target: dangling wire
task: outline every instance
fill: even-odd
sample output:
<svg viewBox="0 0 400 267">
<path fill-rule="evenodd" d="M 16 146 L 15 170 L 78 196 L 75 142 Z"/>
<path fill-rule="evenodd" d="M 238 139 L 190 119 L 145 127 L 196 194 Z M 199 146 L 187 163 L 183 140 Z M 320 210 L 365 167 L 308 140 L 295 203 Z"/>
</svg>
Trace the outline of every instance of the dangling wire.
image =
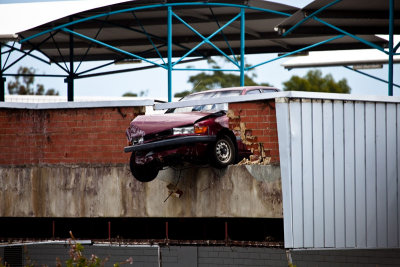
<svg viewBox="0 0 400 267">
<path fill-rule="evenodd" d="M 175 191 L 177 189 L 177 185 L 179 184 L 181 178 L 182 168 L 180 168 L 179 171 L 178 179 L 175 185 L 174 186 L 173 190 L 170 190 L 170 192 L 166 199 L 165 198 L 164 203 L 166 202 Z"/>
</svg>

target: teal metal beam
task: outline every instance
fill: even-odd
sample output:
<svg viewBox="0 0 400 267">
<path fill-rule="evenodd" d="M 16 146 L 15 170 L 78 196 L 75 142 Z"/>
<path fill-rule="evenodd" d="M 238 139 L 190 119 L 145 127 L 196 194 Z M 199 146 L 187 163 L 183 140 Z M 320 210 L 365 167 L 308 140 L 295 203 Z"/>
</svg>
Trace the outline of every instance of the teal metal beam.
<svg viewBox="0 0 400 267">
<path fill-rule="evenodd" d="M 369 74 L 361 71 L 359 70 L 354 69 L 348 66 L 342 66 L 345 68 L 349 70 L 351 70 L 358 73 L 374 79 L 385 83 L 388 84 L 389 84 L 389 82 L 385 80 Z M 393 83 L 393 86 L 400 88 L 400 85 L 396 84 Z"/>
<path fill-rule="evenodd" d="M 313 19 L 335 30 L 341 33 L 359 41 L 369 46 L 387 54 L 389 54 L 383 48 L 373 43 L 363 39 L 345 31 L 335 26 L 320 19 L 314 16 Z"/>
<path fill-rule="evenodd" d="M 167 68 L 166 67 L 162 65 L 155 62 L 149 60 L 140 56 L 134 54 L 123 50 L 116 47 L 112 46 L 100 41 L 94 39 L 79 33 L 70 30 L 66 28 L 63 28 L 62 31 L 69 33 L 71 33 L 76 36 L 81 37 L 79 38 L 85 39 L 103 46 L 115 51 L 116 51 L 122 54 L 128 55 L 128 56 L 142 60 L 151 64 L 153 64 L 163 68 Z"/>
<path fill-rule="evenodd" d="M 235 55 L 235 54 L 228 40 L 223 31 L 221 31 L 221 34 L 223 38 L 224 39 L 226 44 L 230 51 L 232 56 L 234 59 L 236 63 L 238 63 L 237 58 Z M 221 27 L 219 22 L 214 13 L 212 8 L 210 6 L 209 9 L 219 29 Z"/>
<path fill-rule="evenodd" d="M 311 15 L 307 16 L 282 34 L 283 37 L 287 36 L 287 35 L 302 24 L 304 23 L 311 18 L 312 18 L 318 14 L 331 6 L 332 6 L 343 0 L 336 0 L 321 8 L 312 13 Z"/>
<path fill-rule="evenodd" d="M 240 16 L 241 14 L 240 26 L 241 30 L 240 35 L 240 86 L 244 86 L 245 84 L 245 39 L 245 11 L 242 7 L 241 11 Z"/>
<path fill-rule="evenodd" d="M 167 39 L 163 38 L 153 34 L 147 32 L 147 33 L 137 29 L 123 25 L 109 21 L 104 22 L 109 25 L 115 26 L 124 29 L 138 33 L 139 33 L 146 36 L 147 34 L 150 38 L 155 39 L 156 39 L 165 43 L 164 44 L 163 46 L 167 46 Z M 182 48 L 186 50 L 187 50 L 191 49 L 179 43 L 172 42 L 174 46 Z M 105 21 L 103 21 L 103 20 L 95 19 L 93 20 L 100 23 Z M 199 54 L 195 56 L 204 56 Z"/>
<path fill-rule="evenodd" d="M 168 47 L 167 45 L 168 52 L 167 50 L 168 56 L 168 102 L 171 102 L 172 100 L 172 70 L 173 66 L 172 59 L 172 15 L 173 15 L 172 11 L 172 7 L 169 6 L 168 9 L 167 28 L 168 32 Z"/>
<path fill-rule="evenodd" d="M 151 69 L 158 68 L 158 66 L 152 65 L 149 66 L 139 67 L 134 68 L 124 69 L 112 71 L 99 72 L 90 74 L 75 76 L 75 79 L 80 79 L 93 77 L 109 75 L 114 74 L 130 72 L 138 71 L 142 70 L 146 70 Z M 181 64 L 199 61 L 202 60 L 204 60 L 204 58 L 194 58 L 196 59 L 192 59 L 181 62 Z M 182 69 L 185 70 L 189 70 L 187 69 Z"/>
<path fill-rule="evenodd" d="M 308 50 L 312 48 L 329 42 L 340 38 L 342 38 L 346 35 L 339 35 L 337 36 L 336 36 L 326 40 L 320 42 L 303 48 L 290 52 L 276 58 L 260 63 L 256 65 L 251 66 L 245 69 L 246 70 L 250 70 L 265 64 L 275 61 L 288 56 L 304 51 Z"/>
<path fill-rule="evenodd" d="M 400 46 L 400 41 L 394 48 L 394 52 L 398 52 L 397 51 Z"/>
<path fill-rule="evenodd" d="M 188 56 L 196 50 L 202 45 L 206 43 L 212 46 L 226 58 L 230 61 L 235 65 L 238 66 L 238 65 L 232 58 L 227 55 L 220 49 L 209 40 L 228 26 L 233 22 L 238 19 L 241 15 L 240 13 L 221 27 L 216 31 L 206 38 L 187 23 L 177 15 L 173 13 L 174 18 L 175 17 L 180 21 L 187 27 L 196 34 L 204 40 L 201 42 L 192 49 L 189 51 L 176 62 L 173 64 L 176 64 Z"/>
</svg>

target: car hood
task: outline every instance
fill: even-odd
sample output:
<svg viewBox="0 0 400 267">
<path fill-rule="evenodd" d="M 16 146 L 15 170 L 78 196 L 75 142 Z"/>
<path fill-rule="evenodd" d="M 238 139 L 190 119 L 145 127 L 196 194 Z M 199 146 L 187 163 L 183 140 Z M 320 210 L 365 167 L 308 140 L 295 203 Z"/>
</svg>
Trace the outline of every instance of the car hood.
<svg viewBox="0 0 400 267">
<path fill-rule="evenodd" d="M 185 113 L 168 113 L 164 114 L 144 115 L 139 115 L 132 121 L 128 129 L 130 137 L 134 137 L 161 132 L 176 127 L 180 127 L 193 124 L 197 121 L 204 119 L 204 118 L 214 114 L 219 115 L 218 113 L 196 112 L 189 112 Z"/>
</svg>

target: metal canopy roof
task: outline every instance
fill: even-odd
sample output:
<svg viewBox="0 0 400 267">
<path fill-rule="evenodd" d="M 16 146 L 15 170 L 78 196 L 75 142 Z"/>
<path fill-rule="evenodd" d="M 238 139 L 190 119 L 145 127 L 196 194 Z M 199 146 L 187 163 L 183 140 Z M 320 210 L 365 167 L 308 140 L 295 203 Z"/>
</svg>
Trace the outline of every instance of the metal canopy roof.
<svg viewBox="0 0 400 267">
<path fill-rule="evenodd" d="M 143 1 L 139 0 L 122 3 L 86 11 L 73 15 L 74 21 L 95 16 L 99 17 L 78 23 L 69 28 L 81 34 L 117 48 L 148 58 L 155 58 L 160 56 L 167 57 L 167 7 L 164 1 Z M 182 4 L 173 7 L 173 12 L 206 38 L 238 15 L 240 5 L 259 9 L 246 9 L 246 23 L 245 27 L 246 35 L 246 53 L 259 53 L 280 51 L 285 50 L 279 42 L 274 39 L 281 39 L 273 28 L 284 18 L 295 12 L 298 8 L 259 0 L 247 1 L 232 1 L 207 1 L 207 5 L 197 0 L 198 6 L 180 1 L 168 1 L 168 4 Z M 69 34 L 62 31 L 54 31 L 22 43 L 22 49 L 27 50 L 37 45 L 52 61 L 60 62 L 69 57 Z M 172 18 L 172 40 L 173 44 L 172 51 L 174 57 L 181 56 L 204 40 L 192 30 L 176 18 Z M 95 44 L 78 36 L 74 41 L 74 60 L 80 61 L 90 46 L 92 48 L 83 60 L 98 60 L 117 59 L 121 56 L 127 56 L 101 45 Z M 210 40 L 215 45 L 227 54 L 232 54 L 231 48 L 235 54 L 240 54 L 240 19 L 235 21 Z M 70 22 L 71 17 L 65 17 L 32 29 L 18 33 L 22 39 Z M 198 48 L 192 56 L 202 56 L 219 55 L 221 54 L 210 45 L 206 44 Z M 108 13 L 126 9 L 129 11 L 113 14 Z M 228 4 L 225 6 L 211 5 L 217 2 Z M 282 14 L 267 12 L 260 9 L 282 12 Z M 158 53 L 153 47 L 158 47 Z M 54 35 L 49 38 L 50 34 Z"/>
<path fill-rule="evenodd" d="M 24 54 L 15 61 L 0 68 L 0 77 L 16 75 L 5 72 L 25 56 L 31 56 L 46 63 L 53 62 L 66 73 L 62 76 L 68 84 L 68 100 L 73 101 L 74 79 L 159 67 L 168 71 L 168 99 L 172 100 L 172 71 L 181 70 L 177 64 L 207 58 L 214 55 L 222 55 L 234 65 L 229 69 L 218 69 L 218 71 L 240 71 L 240 85 L 244 85 L 244 72 L 286 56 L 308 50 L 330 50 L 357 49 L 374 47 L 384 52 L 383 47 L 388 45 L 392 48 L 389 54 L 393 55 L 398 47 L 393 47 L 393 42 L 379 38 L 374 34 L 386 32 L 388 3 L 377 0 L 371 0 L 366 3 L 361 0 L 336 0 L 332 2 L 325 0 L 317 0 L 300 11 L 298 8 L 262 0 L 213 0 L 205 1 L 195 0 L 188 2 L 184 1 L 138 0 L 112 0 L 110 5 L 104 5 L 106 1 L 82 0 L 85 4 L 74 9 L 69 1 L 59 1 L 52 4 L 52 10 L 58 7 L 66 12 L 56 12 L 50 16 L 57 19 L 49 20 L 49 14 L 43 15 L 46 19 L 32 21 L 32 28 L 26 27 L 17 33 L 21 49 L 6 43 L 4 38 L 0 47 L 1 54 L 9 54 L 15 51 Z M 99 73 L 100 69 L 114 63 L 126 60 L 140 60 L 151 64 L 147 66 Z M 281 52 L 285 55 L 247 67 L 244 60 L 246 54 L 265 53 Z M 319 9 L 316 13 L 330 17 L 340 27 L 354 27 L 351 33 L 345 32 L 316 17 L 313 12 L 309 17 L 302 19 L 306 11 L 310 12 Z M 83 61 L 110 60 L 112 61 L 93 68 L 78 72 L 79 67 Z M 286 35 L 288 27 L 298 24 L 307 29 L 310 23 L 313 29 L 308 32 L 296 29 L 294 34 Z M 15 31 L 0 31 L 0 37 L 14 37 Z M 4 82 L 0 81 L 0 101 L 4 101 Z M 5 13 L 14 4 L 2 5 L 0 13 Z M 34 4 L 46 10 L 47 2 L 39 2 Z M 46 59 L 33 55 L 31 51 L 39 51 Z M 74 66 L 74 62 L 79 62 L 78 68 Z M 6 47 L 6 52 L 2 52 L 1 47 Z M 21 19 L 25 18 L 21 12 Z M 80 1 L 75 2 L 80 5 Z"/>
<path fill-rule="evenodd" d="M 167 6 L 165 1 L 143 1 L 139 0 L 121 3 L 85 11 L 47 23 L 38 27 L 17 33 L 23 39 L 70 22 L 71 18 L 75 21 L 89 18 L 93 16 L 98 17 L 71 25 L 69 29 L 100 42 L 94 43 L 88 39 L 75 35 L 73 42 L 74 61 L 111 60 L 117 60 L 128 56 L 107 46 L 108 45 L 147 58 L 166 57 L 168 33 L 167 24 Z M 245 54 L 280 52 L 289 52 L 324 41 L 335 36 L 327 34 L 317 35 L 313 34 L 283 38 L 275 32 L 274 27 L 284 19 L 297 11 L 295 7 L 259 0 L 242 1 L 238 0 L 230 1 L 207 1 L 206 3 L 198 1 L 185 2 L 179 1 L 168 1 L 168 4 L 181 4 L 173 6 L 173 11 L 185 22 L 179 21 L 175 16 L 172 20 L 172 57 L 181 57 L 204 40 L 192 30 L 199 32 L 206 38 L 215 32 L 238 15 L 241 6 L 245 8 Z M 70 51 L 70 43 L 69 32 L 57 29 L 22 43 L 22 49 L 27 50 L 37 48 L 54 62 L 69 61 Z M 213 44 L 228 55 L 240 55 L 241 30 L 239 18 L 208 40 Z M 365 45 L 349 37 L 344 37 L 322 45 L 317 46 L 311 50 L 351 49 L 365 48 Z M 210 44 L 203 44 L 189 56 L 198 56 L 205 57 L 222 54 Z M 379 45 L 384 45 L 386 41 L 372 35 L 363 35 L 362 38 Z M 194 28 L 191 30 L 184 22 Z M 117 12 L 120 10 L 129 10 L 126 12 Z M 219 2 L 226 6 L 218 5 Z M 267 12 L 271 10 L 277 12 Z"/>
<path fill-rule="evenodd" d="M 282 21 L 277 27 L 279 33 L 284 33 L 305 18 L 310 16 L 318 10 L 323 9 L 317 16 L 320 19 L 355 35 L 364 34 L 389 34 L 388 20 L 389 16 L 389 1 L 387 0 L 325 0 L 316 0 L 299 10 L 290 17 Z M 297 36 L 305 34 L 334 34 L 338 32 L 315 19 L 309 19 L 291 33 Z M 395 34 L 400 34 L 400 18 L 398 15 L 395 19 Z M 394 13 L 399 15 L 400 11 L 399 1 L 394 7 Z"/>
</svg>

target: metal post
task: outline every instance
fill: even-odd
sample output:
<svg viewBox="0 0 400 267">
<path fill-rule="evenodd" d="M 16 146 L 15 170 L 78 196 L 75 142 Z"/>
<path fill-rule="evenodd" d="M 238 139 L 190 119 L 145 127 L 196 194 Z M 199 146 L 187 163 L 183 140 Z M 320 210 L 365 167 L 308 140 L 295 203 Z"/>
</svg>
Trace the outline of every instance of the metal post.
<svg viewBox="0 0 400 267">
<path fill-rule="evenodd" d="M 228 230 L 228 223 L 229 222 L 225 221 L 225 246 L 228 246 L 229 239 Z"/>
<path fill-rule="evenodd" d="M 52 224 L 52 239 L 55 240 L 55 222 L 53 219 Z"/>
<path fill-rule="evenodd" d="M 394 54 L 393 47 L 394 46 L 393 39 L 394 18 L 394 0 L 389 0 L 389 47 L 389 51 L 388 74 L 388 94 L 389 96 L 393 96 L 393 58 Z"/>
<path fill-rule="evenodd" d="M 4 102 L 5 100 L 5 81 L 6 81 L 5 77 L 3 77 L 2 59 L 1 56 L 2 44 L 0 42 L 0 102 Z"/>
<path fill-rule="evenodd" d="M 240 86 L 244 86 L 245 84 L 245 72 L 244 74 L 245 66 L 245 62 L 244 58 L 245 52 L 245 10 L 243 7 L 241 10 L 241 18 L 240 22 L 241 26 L 240 38 L 241 36 L 240 47 Z"/>
<path fill-rule="evenodd" d="M 165 223 L 165 231 L 166 237 L 165 241 L 166 240 L 165 242 L 167 246 L 169 242 L 169 224 L 167 220 Z"/>
<path fill-rule="evenodd" d="M 70 60 L 69 75 L 67 79 L 66 78 L 68 87 L 67 90 L 68 100 L 69 102 L 73 102 L 74 100 L 74 50 L 73 35 L 74 34 L 70 33 L 69 38 L 69 62 Z M 70 16 L 70 22 L 74 21 L 73 20 L 72 16 L 71 18 Z"/>
<path fill-rule="evenodd" d="M 108 239 L 110 243 L 111 241 L 111 223 L 112 222 L 108 221 Z"/>
<path fill-rule="evenodd" d="M 168 102 L 171 102 L 172 100 L 172 7 L 170 6 L 168 6 L 168 51 Z"/>
</svg>

